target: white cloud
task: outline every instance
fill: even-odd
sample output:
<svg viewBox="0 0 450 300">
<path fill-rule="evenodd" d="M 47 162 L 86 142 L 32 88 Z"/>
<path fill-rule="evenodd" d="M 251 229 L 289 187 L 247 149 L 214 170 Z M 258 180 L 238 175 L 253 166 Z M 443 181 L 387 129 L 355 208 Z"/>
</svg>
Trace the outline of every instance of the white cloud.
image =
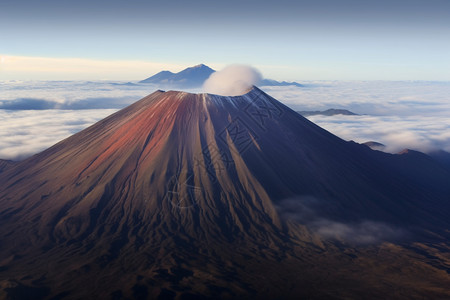
<svg viewBox="0 0 450 300">
<path fill-rule="evenodd" d="M 325 212 L 326 208 L 330 208 L 334 204 L 311 196 L 302 196 L 293 198 L 280 200 L 276 204 L 276 208 L 281 218 L 287 221 L 290 220 L 306 225 L 309 230 L 314 234 L 325 240 L 338 240 L 346 243 L 363 245 L 381 243 L 387 241 L 403 238 L 408 235 L 408 232 L 402 228 L 379 221 L 368 220 L 356 221 L 345 223 L 328 219 Z"/>
<path fill-rule="evenodd" d="M 450 113 L 450 82 L 402 81 L 300 81 L 306 86 L 301 88 L 296 88 L 291 86 L 285 87 L 264 87 L 264 90 L 269 93 L 275 98 L 297 110 L 318 110 L 330 108 L 345 108 L 359 114 L 408 116 L 416 115 L 420 116 L 427 115 L 443 115 L 448 116 Z"/>
<path fill-rule="evenodd" d="M 395 153 L 407 148 L 427 152 L 439 149 L 450 151 L 450 118 L 443 116 L 390 116 L 345 116 L 341 115 L 331 116 L 323 116 L 317 115 L 308 117 L 313 122 L 333 133 L 346 140 L 353 140 L 357 142 L 362 143 L 369 141 L 375 141 L 386 145 L 385 151 Z"/>
<path fill-rule="evenodd" d="M 360 143 L 372 140 L 385 144 L 387 152 L 397 152 L 405 148 L 414 149 L 425 152 L 436 149 L 450 150 L 450 82 L 440 82 L 408 81 L 402 82 L 380 81 L 313 81 L 304 83 L 305 88 L 287 87 L 264 87 L 264 90 L 279 100 L 296 110 L 324 110 L 330 108 L 339 108 L 346 109 L 362 115 L 358 116 L 322 116 L 318 115 L 307 118 L 336 135 L 346 140 L 353 140 Z"/>
<path fill-rule="evenodd" d="M 107 81 L 100 81 L 96 82 L 84 81 L 27 81 L 11 80 L 9 81 L 0 81 L 0 88 L 2 91 L 0 98 L 2 100 L 10 100 L 18 98 L 42 98 L 50 101 L 63 102 L 74 101 L 86 98 L 93 97 L 119 96 L 128 95 L 133 96 L 139 91 L 143 93 L 150 88 L 147 86 L 135 86 L 117 85 L 121 82 Z"/>
<path fill-rule="evenodd" d="M 98 109 L 94 110 L 72 111 L 51 110 L 35 111 L 36 110 L 16 111 L 10 111 L 0 110 L 0 158 L 5 159 L 19 160 L 27 157 L 44 150 L 54 144 L 85 128 L 99 120 L 115 112 L 117 110 L 107 109 L 103 110 Z"/>
<path fill-rule="evenodd" d="M 317 234 L 323 238 L 337 240 L 353 244 L 374 244 L 404 237 L 407 233 L 403 229 L 388 225 L 386 223 L 370 221 L 365 221 L 353 224 L 348 224 L 322 219 L 311 225 L 312 230 Z"/>
<path fill-rule="evenodd" d="M 262 79 L 262 76 L 260 72 L 254 68 L 244 65 L 230 65 L 219 71 L 213 73 L 204 83 L 203 88 L 205 92 L 215 94 L 226 96 L 236 96 L 244 94 L 254 85 Z"/>
</svg>

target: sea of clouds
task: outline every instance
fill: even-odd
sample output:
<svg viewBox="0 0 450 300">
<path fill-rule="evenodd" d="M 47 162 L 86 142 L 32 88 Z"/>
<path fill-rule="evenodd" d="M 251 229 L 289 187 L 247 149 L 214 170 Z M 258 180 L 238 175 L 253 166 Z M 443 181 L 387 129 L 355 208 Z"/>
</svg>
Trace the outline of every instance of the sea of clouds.
<svg viewBox="0 0 450 300">
<path fill-rule="evenodd" d="M 328 208 L 333 206 L 333 204 L 311 196 L 302 196 L 282 200 L 277 202 L 275 206 L 279 214 L 282 219 L 296 221 L 306 225 L 309 230 L 320 237 L 330 240 L 338 240 L 349 244 L 364 245 L 376 244 L 388 241 L 399 240 L 408 236 L 409 232 L 397 226 L 383 222 L 367 220 L 354 220 L 351 222 L 344 223 L 332 220 L 325 216 L 324 211 Z"/>
<path fill-rule="evenodd" d="M 358 116 L 312 116 L 308 118 L 320 126 L 346 140 L 353 140 L 357 142 L 376 141 L 387 145 L 386 151 L 395 152 L 408 148 L 426 152 L 438 149 L 450 151 L 450 82 L 397 81 L 304 81 L 304 87 L 260 87 L 267 93 L 295 110 L 324 110 L 330 108 L 348 109 Z M 124 82 L 101 81 L 97 82 L 75 81 L 0 81 L 0 158 L 18 160 L 36 153 L 81 130 L 112 113 L 157 90 L 157 86 Z M 200 88 L 189 92 L 201 92 Z"/>
<path fill-rule="evenodd" d="M 353 140 L 360 143 L 371 141 L 383 143 L 386 147 L 385 151 L 395 153 L 407 148 L 425 152 L 429 152 L 440 149 L 450 151 L 450 82 L 400 81 L 334 81 L 328 82 L 319 81 L 315 82 L 306 82 L 304 88 L 282 88 L 268 87 L 264 90 L 295 110 L 324 110 L 330 108 L 340 108 L 349 110 L 359 115 L 356 116 L 347 116 L 343 115 L 327 116 L 317 115 L 307 117 L 312 121 L 331 132 L 346 140 Z"/>
</svg>

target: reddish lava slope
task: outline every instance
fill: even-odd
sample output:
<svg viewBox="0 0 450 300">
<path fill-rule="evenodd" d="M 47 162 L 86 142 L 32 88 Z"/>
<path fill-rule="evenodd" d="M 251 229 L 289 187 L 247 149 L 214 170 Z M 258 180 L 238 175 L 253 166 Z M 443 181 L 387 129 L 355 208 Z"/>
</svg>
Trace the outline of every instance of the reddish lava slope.
<svg viewBox="0 0 450 300">
<path fill-rule="evenodd" d="M 25 299 L 33 294 L 36 298 L 69 299 L 91 298 L 114 299 L 177 298 L 186 300 L 190 297 L 237 298 L 265 297 L 356 298 L 448 296 L 450 258 L 448 254 L 450 173 L 425 155 L 389 155 L 352 142 L 346 142 L 315 125 L 255 87 L 246 94 L 235 97 L 158 91 L 36 155 L 4 170 L 0 175 L 0 286 L 6 299 Z M 337 225 L 348 230 L 353 226 L 371 227 L 362 235 L 378 235 L 370 242 L 360 243 L 343 235 L 329 233 Z M 392 287 L 397 288 L 398 294 L 392 293 Z"/>
</svg>

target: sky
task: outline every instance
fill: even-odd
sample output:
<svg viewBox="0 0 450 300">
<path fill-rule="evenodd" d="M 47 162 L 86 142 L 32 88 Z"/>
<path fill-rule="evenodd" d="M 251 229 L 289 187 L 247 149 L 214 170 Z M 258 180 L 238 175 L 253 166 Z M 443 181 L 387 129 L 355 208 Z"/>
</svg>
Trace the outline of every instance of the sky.
<svg viewBox="0 0 450 300">
<path fill-rule="evenodd" d="M 216 69 L 235 63 L 244 63 L 257 67 L 266 77 L 284 80 L 450 80 L 450 0 L 386 0 L 370 1 L 338 0 L 292 1 L 284 0 L 272 1 L 236 0 L 224 1 L 188 1 L 110 0 L 106 1 L 84 0 L 73 1 L 59 0 L 0 0 L 0 80 L 141 80 L 165 68 L 175 72 L 192 65 L 204 63 Z"/>
<path fill-rule="evenodd" d="M 322 110 L 330 108 L 348 109 L 360 115 L 356 116 L 309 117 L 312 121 L 344 139 L 362 142 L 372 140 L 386 144 L 386 151 L 395 153 L 405 148 L 427 151 L 438 149 L 450 150 L 450 21 L 450 0 L 386 0 L 370 1 L 340 0 L 216 1 L 86 0 L 0 0 L 0 158 L 22 159 L 42 150 L 151 93 L 159 87 L 146 85 L 128 85 L 123 83 L 142 80 L 162 70 L 178 71 L 202 63 L 219 70 L 231 64 L 253 65 L 265 78 L 301 82 L 305 87 L 263 87 L 266 92 L 296 110 Z"/>
</svg>

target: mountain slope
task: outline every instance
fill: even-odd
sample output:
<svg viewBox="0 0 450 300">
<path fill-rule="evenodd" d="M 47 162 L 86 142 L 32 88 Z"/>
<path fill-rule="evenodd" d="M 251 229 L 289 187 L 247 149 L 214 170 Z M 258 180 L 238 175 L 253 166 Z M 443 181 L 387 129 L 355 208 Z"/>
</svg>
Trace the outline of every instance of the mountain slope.
<svg viewBox="0 0 450 300">
<path fill-rule="evenodd" d="M 0 159 L 0 173 L 13 166 L 16 162 L 13 161 Z"/>
<path fill-rule="evenodd" d="M 235 97 L 158 91 L 0 174 L 0 284 L 10 296 L 38 288 L 44 297 L 63 295 L 69 299 L 88 297 L 110 298 L 133 297 L 165 298 L 197 295 L 225 298 L 250 297 L 345 297 L 346 293 L 365 296 L 386 296 L 392 286 L 411 289 L 411 294 L 432 293 L 445 296 L 447 291 L 432 288 L 450 282 L 448 276 L 441 272 L 445 262 L 443 257 L 437 267 L 427 261 L 426 255 L 418 259 L 415 251 L 390 244 L 373 249 L 366 236 L 373 237 L 377 242 L 406 240 L 443 242 L 448 235 L 450 172 L 417 156 L 396 156 L 370 150 L 366 146 L 345 142 L 307 120 L 258 89 L 254 88 L 246 94 Z M 353 270 L 364 273 L 368 265 L 385 260 L 390 262 L 399 269 L 380 287 L 376 278 L 386 275 L 381 267 L 363 277 L 354 277 Z M 359 240 L 329 231 L 341 228 L 366 238 Z M 356 253 L 358 260 L 349 264 L 349 253 Z M 417 265 L 408 266 L 412 259 Z"/>
</svg>

